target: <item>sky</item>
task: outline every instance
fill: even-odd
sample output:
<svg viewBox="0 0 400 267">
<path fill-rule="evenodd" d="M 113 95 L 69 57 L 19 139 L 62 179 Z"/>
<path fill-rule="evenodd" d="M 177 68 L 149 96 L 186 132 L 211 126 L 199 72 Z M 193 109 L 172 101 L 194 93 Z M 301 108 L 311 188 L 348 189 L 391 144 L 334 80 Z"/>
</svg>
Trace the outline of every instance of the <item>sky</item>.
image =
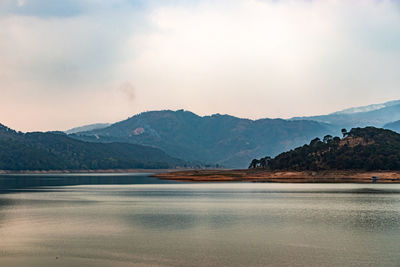
<svg viewBox="0 0 400 267">
<path fill-rule="evenodd" d="M 390 0 L 224 0 L 216 1 L 172 0 L 0 0 L 0 123 L 19 131 L 65 130 L 74 127 L 92 123 L 120 121 L 140 112 L 167 109 L 186 109 L 201 115 L 218 113 L 253 119 L 325 114 L 350 107 L 383 102 L 400 98 L 400 1 Z"/>
</svg>

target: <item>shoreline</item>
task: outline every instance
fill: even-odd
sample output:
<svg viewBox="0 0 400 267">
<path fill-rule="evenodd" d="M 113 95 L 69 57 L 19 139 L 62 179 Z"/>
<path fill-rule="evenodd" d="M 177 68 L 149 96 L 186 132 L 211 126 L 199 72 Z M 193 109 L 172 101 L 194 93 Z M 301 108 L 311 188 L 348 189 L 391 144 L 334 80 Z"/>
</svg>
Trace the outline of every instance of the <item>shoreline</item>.
<svg viewBox="0 0 400 267">
<path fill-rule="evenodd" d="M 277 183 L 373 183 L 372 177 L 375 176 L 379 179 L 374 183 L 400 183 L 400 171 L 363 171 L 351 170 L 319 171 L 275 171 L 247 169 L 243 169 L 241 170 L 197 170 L 175 171 L 164 173 L 159 173 L 152 175 L 155 177 L 160 179 L 193 182 L 244 182 Z"/>
<path fill-rule="evenodd" d="M 0 170 L 0 175 L 5 174 L 28 174 L 26 175 L 33 174 L 80 174 L 91 173 L 95 174 L 97 173 L 101 174 L 112 173 L 161 173 L 167 173 L 173 171 L 177 171 L 177 169 L 106 169 L 104 170 L 26 170 L 16 171 L 4 170 Z"/>
<path fill-rule="evenodd" d="M 271 183 L 372 183 L 372 177 L 376 176 L 380 178 L 375 183 L 400 183 L 400 171 L 368 171 L 346 170 L 322 171 L 272 171 L 260 169 L 191 169 L 107 169 L 105 170 L 35 170 L 37 171 L 28 170 L 18 171 L 0 170 L 0 175 L 16 175 L 63 174 L 86 174 L 141 173 L 151 173 L 153 177 L 164 180 L 171 180 L 187 182 L 248 182 Z"/>
</svg>

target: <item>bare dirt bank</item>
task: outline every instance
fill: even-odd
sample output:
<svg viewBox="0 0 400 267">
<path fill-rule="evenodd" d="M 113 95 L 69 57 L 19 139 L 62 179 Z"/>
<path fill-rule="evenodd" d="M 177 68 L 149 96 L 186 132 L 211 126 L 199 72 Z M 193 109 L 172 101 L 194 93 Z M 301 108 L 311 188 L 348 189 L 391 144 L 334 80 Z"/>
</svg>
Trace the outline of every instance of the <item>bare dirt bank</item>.
<svg viewBox="0 0 400 267">
<path fill-rule="evenodd" d="M 372 176 L 380 177 L 379 178 L 376 183 L 400 183 L 400 171 L 331 171 L 321 171 L 317 172 L 309 171 L 270 171 L 259 169 L 259 170 L 248 169 L 244 170 L 196 170 L 178 171 L 156 174 L 153 176 L 161 179 L 198 182 L 267 182 L 290 183 L 372 183 Z"/>
</svg>

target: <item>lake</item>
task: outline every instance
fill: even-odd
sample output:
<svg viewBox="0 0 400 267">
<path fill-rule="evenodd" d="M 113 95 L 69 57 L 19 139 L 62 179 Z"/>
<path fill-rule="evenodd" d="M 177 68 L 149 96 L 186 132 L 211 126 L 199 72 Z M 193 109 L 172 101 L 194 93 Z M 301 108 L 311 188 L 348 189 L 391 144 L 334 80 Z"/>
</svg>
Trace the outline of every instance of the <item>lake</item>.
<svg viewBox="0 0 400 267">
<path fill-rule="evenodd" d="M 208 266 L 305 266 L 400 266 L 400 184 L 279 184 L 257 183 L 181 183 L 157 180 L 145 174 L 76 174 L 69 175 L 0 175 L 0 266 Z"/>
</svg>

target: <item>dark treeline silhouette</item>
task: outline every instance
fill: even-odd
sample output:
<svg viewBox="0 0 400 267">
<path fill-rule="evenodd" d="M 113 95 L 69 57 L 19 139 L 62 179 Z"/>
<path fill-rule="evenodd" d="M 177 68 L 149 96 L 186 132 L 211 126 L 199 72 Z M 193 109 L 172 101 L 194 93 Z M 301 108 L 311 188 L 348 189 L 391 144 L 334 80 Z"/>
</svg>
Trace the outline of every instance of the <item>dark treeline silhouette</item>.
<svg viewBox="0 0 400 267">
<path fill-rule="evenodd" d="M 249 168 L 258 168 L 256 167 L 266 168 L 268 166 L 269 162 L 271 159 L 271 157 L 267 156 L 263 158 L 262 158 L 258 160 L 259 159 L 253 159 L 251 163 L 250 164 Z"/>
<path fill-rule="evenodd" d="M 349 131 L 342 129 L 343 138 L 335 137 L 327 135 L 322 140 L 319 138 L 312 139 L 310 143 L 292 150 L 280 154 L 274 158 L 267 157 L 260 159 L 254 159 L 248 168 L 264 168 L 272 170 L 294 170 L 298 171 L 309 170 L 389 170 L 400 170 L 400 135 L 394 131 L 370 127 L 365 128 L 354 128 Z"/>
</svg>

